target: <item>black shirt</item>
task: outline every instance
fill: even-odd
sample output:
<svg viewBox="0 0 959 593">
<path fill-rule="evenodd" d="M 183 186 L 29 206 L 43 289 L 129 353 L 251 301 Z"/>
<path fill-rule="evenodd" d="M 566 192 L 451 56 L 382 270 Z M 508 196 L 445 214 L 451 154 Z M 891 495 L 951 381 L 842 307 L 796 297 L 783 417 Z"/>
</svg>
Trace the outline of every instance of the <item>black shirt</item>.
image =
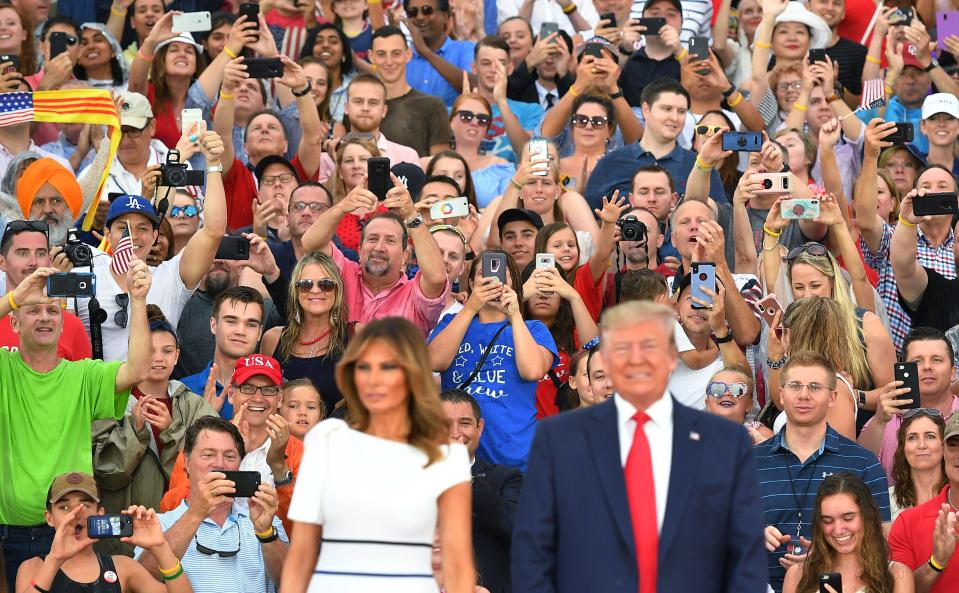
<svg viewBox="0 0 959 593">
<path fill-rule="evenodd" d="M 923 267 L 927 275 L 927 286 L 914 310 L 897 291 L 899 302 L 903 309 L 909 316 L 912 322 L 912 327 L 931 327 L 944 332 L 948 330 L 959 322 L 959 280 L 946 278 L 934 270 L 929 268 Z"/>
<path fill-rule="evenodd" d="M 671 54 L 662 60 L 649 59 L 644 48 L 634 52 L 623 68 L 618 83 L 630 107 L 641 107 L 641 94 L 646 85 L 659 78 L 670 78 L 680 81 L 680 63 Z"/>
<path fill-rule="evenodd" d="M 863 45 L 840 37 L 838 42 L 825 50 L 827 55 L 835 62 L 839 63 L 839 80 L 844 88 L 854 95 L 862 95 L 862 72 L 868 49 Z"/>
</svg>

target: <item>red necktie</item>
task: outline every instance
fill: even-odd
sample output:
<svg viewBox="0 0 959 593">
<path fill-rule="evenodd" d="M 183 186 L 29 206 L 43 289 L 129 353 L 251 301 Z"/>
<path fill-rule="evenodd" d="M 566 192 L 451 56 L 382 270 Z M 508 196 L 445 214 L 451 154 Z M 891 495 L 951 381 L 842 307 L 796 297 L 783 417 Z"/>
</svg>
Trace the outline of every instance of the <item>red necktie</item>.
<svg viewBox="0 0 959 593">
<path fill-rule="evenodd" d="M 633 417 L 637 424 L 624 470 L 627 492 L 636 548 L 636 557 L 639 576 L 639 593 L 656 593 L 658 549 L 658 523 L 656 505 L 656 496 L 650 448 L 643 426 L 651 418 L 644 412 L 638 411 Z"/>
</svg>

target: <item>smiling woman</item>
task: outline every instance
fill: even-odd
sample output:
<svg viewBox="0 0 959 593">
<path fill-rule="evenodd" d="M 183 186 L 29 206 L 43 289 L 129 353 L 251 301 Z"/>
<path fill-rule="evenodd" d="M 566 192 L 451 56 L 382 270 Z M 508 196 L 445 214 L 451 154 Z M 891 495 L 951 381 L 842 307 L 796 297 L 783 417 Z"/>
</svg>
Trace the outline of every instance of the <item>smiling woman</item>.
<svg viewBox="0 0 959 593">
<path fill-rule="evenodd" d="M 21 10 L 7 2 L 0 2 L 0 54 L 19 56 L 19 66 L 16 71 L 25 77 L 35 74 L 37 70 L 37 57 L 35 45 L 35 40 L 32 28 L 27 25 L 27 20 Z"/>
</svg>

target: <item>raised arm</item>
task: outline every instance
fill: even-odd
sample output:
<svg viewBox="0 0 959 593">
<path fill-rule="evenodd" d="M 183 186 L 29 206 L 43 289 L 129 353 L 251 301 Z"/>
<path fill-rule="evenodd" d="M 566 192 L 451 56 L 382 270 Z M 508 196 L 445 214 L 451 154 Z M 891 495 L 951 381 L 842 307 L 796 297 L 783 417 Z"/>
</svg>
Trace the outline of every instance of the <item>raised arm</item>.
<svg viewBox="0 0 959 593">
<path fill-rule="evenodd" d="M 728 288 L 722 292 L 724 307 L 724 318 L 734 336 L 736 344 L 743 347 L 751 346 L 756 340 L 761 329 L 759 320 L 738 289 L 734 278 L 725 258 L 725 237 L 723 228 L 716 222 L 711 220 L 700 223 L 700 236 L 694 249 L 694 261 L 714 262 L 715 266 L 717 282 Z"/>
<path fill-rule="evenodd" d="M 917 47 L 917 53 L 916 58 L 920 65 L 926 68 L 933 64 L 930 50 L 931 38 L 925 26 L 920 20 L 914 19 L 911 25 L 905 28 L 904 32 L 908 41 Z M 943 68 L 937 65 L 930 72 L 932 82 L 939 91 L 959 95 L 959 86 Z"/>
<path fill-rule="evenodd" d="M 207 169 L 204 208 L 204 224 L 185 246 L 181 257 L 179 273 L 184 285 L 191 290 L 195 289 L 203 277 L 208 272 L 227 227 L 227 210 L 222 173 L 211 169 L 222 169 L 221 160 L 224 150 L 224 142 L 216 132 L 208 131 L 200 136 L 200 145 L 206 161 Z"/>
<path fill-rule="evenodd" d="M 864 264 L 853 240 L 842 213 L 842 207 L 832 193 L 820 198 L 821 210 L 819 220 L 828 226 L 829 234 L 840 251 L 844 266 L 851 278 L 851 287 L 859 306 L 875 313 L 876 306 L 873 288 L 867 277 Z"/>
<path fill-rule="evenodd" d="M 513 334 L 514 358 L 517 370 L 521 378 L 527 381 L 537 381 L 543 378 L 553 365 L 554 354 L 535 340 L 526 324 L 518 299 L 518 294 L 507 285 L 503 285 L 499 305 L 508 318 Z"/>
<path fill-rule="evenodd" d="M 223 153 L 220 158 L 224 168 L 222 176 L 228 175 L 235 161 L 235 147 L 233 141 L 233 129 L 235 121 L 235 92 L 239 84 L 249 76 L 246 71 L 247 67 L 243 63 L 245 58 L 241 56 L 230 61 L 224 68 L 223 81 L 213 120 L 214 129 L 219 136 L 223 144 Z"/>
<path fill-rule="evenodd" d="M 752 64 L 750 84 L 750 101 L 758 108 L 766 92 L 769 88 L 767 71 L 771 49 L 771 40 L 776 16 L 783 12 L 788 4 L 788 0 L 762 0 L 763 17 L 754 34 L 754 46 L 752 56 Z"/>
<path fill-rule="evenodd" d="M 895 132 L 895 122 L 885 122 L 880 118 L 873 118 L 867 126 L 865 132 L 863 163 L 860 175 L 855 184 L 853 204 L 857 226 L 864 241 L 871 252 L 878 252 L 886 222 L 877 213 L 878 158 L 882 149 L 893 145 L 883 139 Z"/>
<path fill-rule="evenodd" d="M 426 43 L 420 30 L 405 18 L 401 20 L 406 26 L 415 48 L 416 52 L 429 62 L 432 67 L 455 89 L 461 89 L 461 92 L 469 92 L 462 88 L 463 78 L 463 70 L 447 61 L 431 49 Z"/>
<path fill-rule="evenodd" d="M 107 29 L 113 36 L 118 41 L 122 39 L 125 26 L 127 19 L 129 9 L 134 0 L 114 0 L 110 9 L 110 14 L 106 23 Z"/>
<path fill-rule="evenodd" d="M 409 234 L 412 240 L 420 269 L 419 278 L 419 285 L 421 290 L 426 297 L 432 299 L 439 297 L 449 288 L 449 281 L 443 261 L 442 254 L 426 224 L 421 224 L 413 228 L 409 228 Z M 394 187 L 387 192 L 387 197 L 382 205 L 393 210 L 402 217 L 404 221 L 411 219 L 417 214 L 412 198 L 408 190 L 398 178 L 391 173 Z"/>
<path fill-rule="evenodd" d="M 530 133 L 525 130 L 519 120 L 510 107 L 507 95 L 507 88 L 508 78 L 504 64 L 497 63 L 496 79 L 493 90 L 493 98 L 500 112 L 507 135 L 514 152 L 518 155 L 522 153 L 523 148 L 530 139 Z"/>
<path fill-rule="evenodd" d="M 148 94 L 148 77 L 151 63 L 154 58 L 157 47 L 161 42 L 174 38 L 176 34 L 172 32 L 172 20 L 174 15 L 183 14 L 178 11 L 171 11 L 164 14 L 155 24 L 139 50 L 130 68 L 128 83 L 128 91 L 140 93 L 145 96 Z"/>
<path fill-rule="evenodd" d="M 723 64 L 731 64 L 735 58 L 734 51 L 728 44 L 729 18 L 732 0 L 721 0 L 717 11 L 716 16 L 712 30 L 713 43 L 712 48 L 720 58 Z"/>
<path fill-rule="evenodd" d="M 918 261 L 917 232 L 919 223 L 932 217 L 918 217 L 913 214 L 913 202 L 915 197 L 922 197 L 926 193 L 924 189 L 917 190 L 913 189 L 901 201 L 899 220 L 893 233 L 890 248 L 890 257 L 897 288 L 902 297 L 912 309 L 918 304 L 928 284 L 928 277 L 925 270 Z"/>
<path fill-rule="evenodd" d="M 208 99 L 215 98 L 220 88 L 224 78 L 224 69 L 231 60 L 231 56 L 238 56 L 248 44 L 253 43 L 255 37 L 258 33 L 256 23 L 247 22 L 245 16 L 240 16 L 232 28 L 224 50 L 220 52 L 201 73 L 197 81 Z"/>
<path fill-rule="evenodd" d="M 314 105 L 312 95 L 309 91 L 309 84 L 304 74 L 301 66 L 286 56 L 280 56 L 284 69 L 283 77 L 276 80 L 278 88 L 285 87 L 294 93 L 301 95 L 296 100 L 300 116 L 300 124 L 302 133 L 297 152 L 301 164 L 308 175 L 314 175 L 319 171 L 322 152 L 322 143 L 325 137 L 322 131 L 322 125 L 318 111 Z"/>
<path fill-rule="evenodd" d="M 615 190 L 611 199 L 603 198 L 603 208 L 593 210 L 601 222 L 597 240 L 591 257 L 588 262 L 593 284 L 599 283 L 609 268 L 610 258 L 616 246 L 618 239 L 618 229 L 617 222 L 623 210 L 629 207 L 627 196 L 620 196 L 619 190 Z M 580 340 L 584 342 L 589 341 L 581 336 Z"/>
<path fill-rule="evenodd" d="M 735 152 L 722 150 L 722 133 L 730 131 L 724 127 L 717 132 L 708 134 L 706 140 L 701 144 L 699 153 L 687 179 L 685 199 L 708 203 L 712 173 L 716 163 L 725 158 L 733 158 Z"/>
<path fill-rule="evenodd" d="M 147 379 L 149 373 L 152 348 L 146 310 L 146 299 L 151 285 L 152 277 L 148 267 L 142 260 L 133 260 L 126 276 L 130 299 L 129 338 L 127 360 L 120 366 L 115 379 L 115 393 L 121 393 L 128 390 L 138 383 Z"/>
<path fill-rule="evenodd" d="M 887 39 L 887 35 L 890 29 L 889 18 L 892 13 L 898 9 L 896 6 L 884 6 L 877 18 L 867 49 L 867 56 L 863 65 L 862 76 L 863 81 L 880 78 L 882 69 L 881 60 L 883 53 L 883 42 Z"/>
<path fill-rule="evenodd" d="M 733 227 L 734 257 L 735 261 L 734 272 L 740 274 L 752 274 L 759 277 L 759 263 L 757 251 L 747 208 L 747 202 L 755 197 L 754 191 L 762 189 L 762 184 L 753 180 L 751 171 L 747 170 L 740 179 L 733 197 Z"/>
<path fill-rule="evenodd" d="M 366 177 L 363 181 L 357 186 L 339 202 L 318 217 L 304 234 L 302 238 L 302 245 L 305 252 L 320 251 L 328 255 L 332 253 L 332 240 L 336 232 L 337 227 L 344 216 L 355 211 L 368 212 L 375 210 L 379 202 L 376 196 L 366 189 Z M 444 270 L 445 266 L 439 266 Z"/>
</svg>

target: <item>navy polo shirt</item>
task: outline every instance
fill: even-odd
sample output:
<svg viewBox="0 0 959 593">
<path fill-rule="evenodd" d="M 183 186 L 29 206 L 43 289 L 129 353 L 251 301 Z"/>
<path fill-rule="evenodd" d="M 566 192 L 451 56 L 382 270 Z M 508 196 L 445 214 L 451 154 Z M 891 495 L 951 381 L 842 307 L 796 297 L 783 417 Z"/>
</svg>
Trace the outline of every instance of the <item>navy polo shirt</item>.
<svg viewBox="0 0 959 593">
<path fill-rule="evenodd" d="M 755 448 L 758 474 L 765 515 L 765 524 L 775 526 L 785 535 L 791 535 L 794 542 L 798 540 L 797 531 L 800 510 L 802 514 L 802 524 L 799 535 L 811 541 L 813 509 L 818 489 L 824 478 L 835 473 L 851 473 L 861 478 L 873 496 L 883 522 L 891 522 L 886 474 L 874 453 L 843 436 L 828 426 L 824 441 L 819 451 L 811 455 L 803 464 L 789 449 L 784 439 L 785 429 Z M 767 555 L 771 586 L 778 593 L 782 591 L 785 572 L 779 561 L 786 551 L 786 545 Z"/>
</svg>

